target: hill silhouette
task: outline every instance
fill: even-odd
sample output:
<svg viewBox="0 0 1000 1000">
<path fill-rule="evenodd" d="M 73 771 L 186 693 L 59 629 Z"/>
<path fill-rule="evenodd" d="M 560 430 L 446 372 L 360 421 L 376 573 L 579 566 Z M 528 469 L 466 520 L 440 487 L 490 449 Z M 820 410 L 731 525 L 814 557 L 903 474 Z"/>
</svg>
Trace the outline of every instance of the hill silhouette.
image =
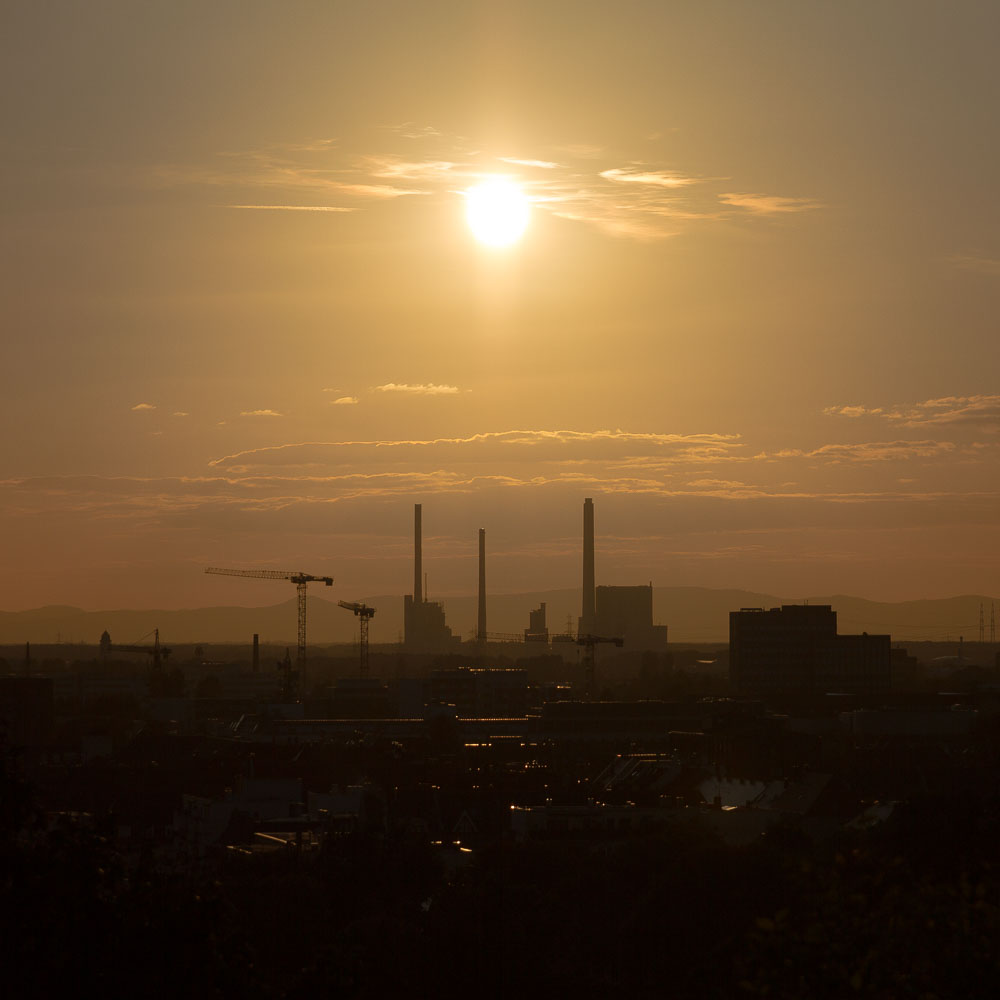
<svg viewBox="0 0 1000 1000">
<path fill-rule="evenodd" d="M 984 609 L 987 640 L 991 605 L 1000 604 L 998 599 L 980 595 L 966 595 L 943 599 L 885 603 L 840 594 L 790 598 L 748 591 L 687 587 L 654 587 L 654 622 L 669 625 L 671 642 L 723 642 L 728 640 L 728 612 L 746 607 L 769 607 L 792 603 L 830 604 L 838 614 L 839 632 L 890 633 L 896 640 L 977 640 L 981 605 Z M 295 646 L 296 604 L 294 599 L 272 605 L 252 607 L 234 606 L 171 610 L 117 610 L 89 611 L 69 606 L 49 606 L 18 612 L 0 612 L 0 643 L 98 642 L 101 632 L 108 630 L 114 642 L 124 644 L 144 641 L 158 627 L 164 643 L 248 642 L 256 631 L 264 642 Z M 528 612 L 544 601 L 547 605 L 549 631 L 565 631 L 569 617 L 573 628 L 580 609 L 579 590 L 568 589 L 488 596 L 488 629 L 495 633 L 521 633 L 528 624 Z M 355 641 L 357 633 L 356 618 L 333 601 L 308 597 L 308 638 L 311 645 Z M 372 644 L 396 643 L 402 636 L 402 598 L 396 594 L 363 598 L 378 610 L 371 624 Z M 472 595 L 442 598 L 453 633 L 468 639 L 476 625 L 476 597 Z"/>
</svg>

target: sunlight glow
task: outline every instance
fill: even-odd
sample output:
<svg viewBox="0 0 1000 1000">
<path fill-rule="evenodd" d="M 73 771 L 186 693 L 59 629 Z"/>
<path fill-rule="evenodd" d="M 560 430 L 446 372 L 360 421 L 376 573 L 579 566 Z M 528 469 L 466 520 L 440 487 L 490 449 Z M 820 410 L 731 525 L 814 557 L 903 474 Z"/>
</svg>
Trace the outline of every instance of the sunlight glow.
<svg viewBox="0 0 1000 1000">
<path fill-rule="evenodd" d="M 496 247 L 510 246 L 522 236 L 529 222 L 530 210 L 528 199 L 515 183 L 496 176 L 466 191 L 466 217 L 472 233 L 479 242 Z"/>
</svg>

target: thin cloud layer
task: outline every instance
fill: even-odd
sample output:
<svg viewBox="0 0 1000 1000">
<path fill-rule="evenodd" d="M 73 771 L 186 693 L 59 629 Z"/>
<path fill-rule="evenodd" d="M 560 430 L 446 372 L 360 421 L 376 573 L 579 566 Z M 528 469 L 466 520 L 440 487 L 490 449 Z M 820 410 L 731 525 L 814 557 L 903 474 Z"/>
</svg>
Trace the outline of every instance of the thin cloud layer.
<svg viewBox="0 0 1000 1000">
<path fill-rule="evenodd" d="M 601 498 L 601 532 L 616 560 L 644 566 L 638 580 L 701 564 L 742 558 L 779 560 L 820 558 L 820 548 L 846 560 L 885 558 L 894 537 L 909 553 L 912 539 L 938 538 L 941 532 L 991 531 L 1000 494 L 995 487 L 996 447 L 925 439 L 826 443 L 810 447 L 766 448 L 735 433 L 625 430 L 511 429 L 457 437 L 298 442 L 244 449 L 212 460 L 202 474 L 166 477 L 80 475 L 8 479 L 0 483 L 0 527 L 24 548 L 37 546 L 39 533 L 71 534 L 95 548 L 79 558 L 90 574 L 101 561 L 136 560 L 136 538 L 158 567 L 169 551 L 181 575 L 197 573 L 207 560 L 226 558 L 219 539 L 282 565 L 323 556 L 359 576 L 366 564 L 385 576 L 386 592 L 393 592 L 409 570 L 410 513 L 414 500 L 428 503 L 438 579 L 463 590 L 463 569 L 452 574 L 441 565 L 451 559 L 460 567 L 474 556 L 474 524 L 491 524 L 503 553 L 518 560 L 519 571 L 561 587 L 578 565 L 579 504 L 583 495 Z M 241 432 L 253 439 L 255 422 L 247 419 Z M 613 536 L 612 522 L 635 538 Z M 856 539 L 848 549 L 837 542 L 842 536 Z M 551 565 L 561 557 L 570 568 Z"/>
<path fill-rule="evenodd" d="M 318 442 L 300 442 L 249 449 L 211 460 L 210 467 L 244 469 L 255 466 L 311 466 L 357 462 L 479 461 L 487 463 L 501 459 L 561 463 L 570 460 L 627 460 L 637 454 L 681 456 L 694 450 L 696 454 L 707 448 L 717 457 L 731 449 L 742 447 L 738 434 L 672 434 L 615 430 L 582 431 L 566 430 L 510 430 L 477 434 L 466 437 L 426 439 L 394 439 Z"/>
<path fill-rule="evenodd" d="M 556 148 L 491 153 L 461 136 L 447 135 L 432 127 L 384 126 L 352 141 L 327 139 L 227 153 L 204 165 L 163 165 L 153 175 L 154 184 L 201 186 L 232 191 L 231 209 L 312 212 L 356 212 L 370 204 L 417 196 L 453 199 L 484 178 L 498 173 L 511 176 L 518 181 L 537 211 L 598 228 L 608 234 L 638 240 L 658 239 L 682 233 L 688 226 L 738 213 L 759 216 L 798 213 L 820 207 L 816 199 L 775 194 L 750 194 L 718 191 L 725 178 L 702 178 L 672 165 L 641 160 L 586 143 Z"/>
<path fill-rule="evenodd" d="M 519 159 L 515 157 L 499 157 L 498 159 L 502 162 L 514 165 L 548 170 L 558 168 L 559 164 L 551 161 L 524 159 Z"/>
<path fill-rule="evenodd" d="M 387 393 L 399 393 L 413 395 L 428 395 L 433 396 L 458 394 L 460 390 L 457 386 L 430 383 L 422 384 L 388 383 L 375 387 L 377 391 Z"/>
<path fill-rule="evenodd" d="M 821 203 L 810 198 L 794 197 L 785 197 L 772 195 L 730 192 L 719 195 L 719 199 L 723 204 L 738 208 L 744 209 L 755 215 L 767 215 L 802 212 L 813 210 L 823 207 Z"/>
<path fill-rule="evenodd" d="M 925 441 L 866 442 L 845 444 L 827 444 L 812 450 L 788 449 L 776 452 L 774 457 L 783 458 L 799 457 L 811 459 L 820 459 L 835 462 L 854 462 L 863 463 L 936 458 L 954 452 L 956 448 L 955 443 L 944 441 Z"/>
<path fill-rule="evenodd" d="M 642 184 L 674 189 L 685 187 L 698 183 L 696 179 L 671 172 L 659 170 L 651 170 L 613 168 L 600 172 L 599 176 L 613 182 Z"/>
<path fill-rule="evenodd" d="M 266 204 L 234 204 L 227 207 L 238 209 L 250 210 L 283 211 L 348 213 L 356 211 L 356 208 L 343 206 L 323 205 Z"/>
<path fill-rule="evenodd" d="M 889 414 L 889 418 L 907 427 L 919 427 L 931 425 L 970 425 L 992 429 L 1000 429 L 1000 394 L 983 394 L 970 396 L 950 396 L 927 400 L 905 409 L 901 409 Z"/>
<path fill-rule="evenodd" d="M 912 404 L 877 407 L 867 407 L 863 405 L 837 405 L 824 408 L 823 413 L 827 415 L 851 417 L 876 416 L 905 428 L 923 428 L 936 426 L 973 427 L 993 431 L 1000 430 L 1000 394 L 980 394 L 965 396 L 948 396 L 930 399 Z"/>
<path fill-rule="evenodd" d="M 823 411 L 824 415 L 843 416 L 851 418 L 856 418 L 868 415 L 880 415 L 885 412 L 881 407 L 869 408 L 862 405 L 842 405 L 826 407 Z"/>
<path fill-rule="evenodd" d="M 971 272 L 995 277 L 1000 276 L 1000 259 L 973 255 L 954 255 L 948 259 L 955 267 Z"/>
</svg>

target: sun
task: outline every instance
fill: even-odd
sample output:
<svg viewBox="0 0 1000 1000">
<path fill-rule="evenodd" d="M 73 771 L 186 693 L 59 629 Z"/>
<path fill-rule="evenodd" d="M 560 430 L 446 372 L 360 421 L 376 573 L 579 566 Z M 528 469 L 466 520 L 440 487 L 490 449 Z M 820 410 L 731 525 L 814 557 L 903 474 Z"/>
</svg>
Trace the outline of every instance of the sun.
<svg viewBox="0 0 1000 1000">
<path fill-rule="evenodd" d="M 495 247 L 503 247 L 511 245 L 523 235 L 530 219 L 530 207 L 528 199 L 516 184 L 504 178 L 493 177 L 465 191 L 467 221 L 474 236 L 480 243 Z"/>
</svg>

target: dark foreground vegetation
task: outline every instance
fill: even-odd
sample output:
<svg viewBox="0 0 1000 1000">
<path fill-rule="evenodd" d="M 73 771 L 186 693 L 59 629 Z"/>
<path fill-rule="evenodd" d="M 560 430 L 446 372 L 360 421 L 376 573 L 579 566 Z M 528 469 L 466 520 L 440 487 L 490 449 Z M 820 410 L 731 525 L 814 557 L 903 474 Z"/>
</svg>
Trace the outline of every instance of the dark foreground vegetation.
<svg viewBox="0 0 1000 1000">
<path fill-rule="evenodd" d="M 403 833 L 333 838 L 316 854 L 226 855 L 195 870 L 165 871 L 147 858 L 128 866 L 103 837 L 68 818 L 54 824 L 38 810 L 8 755 L 2 781 L 2 906 L 0 916 L 5 982 L 17 997 L 93 995 L 288 997 L 688 997 L 976 997 L 996 994 L 1000 932 L 1000 808 L 994 798 L 940 796 L 910 803 L 877 829 L 845 835 L 836 843 L 813 844 L 793 825 L 779 826 L 752 848 L 726 847 L 694 823 L 646 838 L 495 844 L 482 848 L 461 868 L 448 864 L 440 849 Z"/>
</svg>

